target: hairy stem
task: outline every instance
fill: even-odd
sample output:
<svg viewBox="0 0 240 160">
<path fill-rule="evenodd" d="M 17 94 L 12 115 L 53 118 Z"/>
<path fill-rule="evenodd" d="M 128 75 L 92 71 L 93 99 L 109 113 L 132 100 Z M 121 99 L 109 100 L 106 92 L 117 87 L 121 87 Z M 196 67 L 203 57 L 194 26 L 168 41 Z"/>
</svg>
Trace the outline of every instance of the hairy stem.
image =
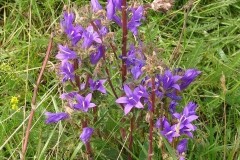
<svg viewBox="0 0 240 160">
<path fill-rule="evenodd" d="M 121 67 L 122 71 L 122 86 L 124 82 L 125 82 L 127 73 L 126 61 L 127 53 L 127 37 L 128 33 L 127 26 L 127 4 L 126 0 L 122 0 L 122 32 L 123 30 L 122 35 L 122 69 Z"/>
<path fill-rule="evenodd" d="M 150 113 L 150 117 L 149 124 L 150 122 L 149 133 L 149 141 L 148 156 L 148 160 L 151 160 L 153 155 L 153 117 L 155 105 L 155 78 L 154 75 L 151 79 L 152 86 L 151 97 L 150 96 L 151 100 L 151 104 L 152 104 L 151 108 L 149 112 Z"/>
</svg>

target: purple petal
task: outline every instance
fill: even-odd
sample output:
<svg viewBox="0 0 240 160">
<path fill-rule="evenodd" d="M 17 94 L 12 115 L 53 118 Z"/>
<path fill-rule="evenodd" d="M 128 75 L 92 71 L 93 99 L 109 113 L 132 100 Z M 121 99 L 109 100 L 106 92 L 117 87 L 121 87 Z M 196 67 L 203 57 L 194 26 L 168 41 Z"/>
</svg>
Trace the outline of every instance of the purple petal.
<svg viewBox="0 0 240 160">
<path fill-rule="evenodd" d="M 128 105 L 128 104 L 124 106 L 124 112 L 126 116 L 129 112 L 130 112 L 133 107 L 132 105 Z"/>
<path fill-rule="evenodd" d="M 84 128 L 83 129 L 83 130 L 80 136 L 80 138 L 85 145 L 90 139 L 92 135 L 94 130 L 92 129 L 94 128 L 86 127 Z"/>
<path fill-rule="evenodd" d="M 128 87 L 129 86 L 125 84 L 123 87 L 124 87 L 124 91 L 127 96 L 131 96 L 132 94 L 132 90 Z"/>
<path fill-rule="evenodd" d="M 128 103 L 128 98 L 126 97 L 121 97 L 117 99 L 116 102 L 117 103 Z"/>
</svg>

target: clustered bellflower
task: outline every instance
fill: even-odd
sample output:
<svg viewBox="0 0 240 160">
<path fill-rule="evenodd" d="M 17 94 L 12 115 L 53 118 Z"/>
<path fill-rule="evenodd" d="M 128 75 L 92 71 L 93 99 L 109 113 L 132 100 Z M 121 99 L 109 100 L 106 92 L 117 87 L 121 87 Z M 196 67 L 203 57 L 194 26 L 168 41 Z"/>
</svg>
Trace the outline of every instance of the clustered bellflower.
<svg viewBox="0 0 240 160">
<path fill-rule="evenodd" d="M 196 127 L 193 123 L 198 117 L 196 114 L 197 104 L 190 102 L 185 106 L 182 112 L 178 112 L 181 98 L 180 93 L 184 91 L 196 78 L 201 72 L 196 69 L 188 69 L 185 71 L 182 69 L 177 69 L 173 71 L 165 67 L 159 74 L 155 74 L 155 89 L 150 82 L 152 75 L 148 75 L 144 68 L 147 64 L 147 58 L 143 52 L 143 44 L 140 40 L 138 46 L 130 42 L 126 57 L 120 56 L 125 61 L 127 68 L 129 81 L 124 82 L 123 87 L 124 96 L 118 98 L 115 102 L 122 105 L 126 116 L 133 109 L 144 109 L 145 106 L 149 111 L 153 107 L 151 98 L 152 93 L 156 93 L 157 108 L 160 103 L 167 99 L 167 111 L 170 116 L 165 116 L 159 117 L 155 125 L 161 135 L 167 139 L 171 144 L 175 139 L 178 144 L 176 147 L 176 153 L 180 160 L 185 159 L 188 139 L 181 136 L 192 138 Z M 106 25 L 106 19 L 113 21 L 122 28 L 122 19 L 121 15 L 122 7 L 122 0 L 108 0 L 105 9 L 101 6 L 98 0 L 91 0 L 92 15 L 98 15 L 92 19 L 90 24 L 76 24 L 76 15 L 71 12 L 64 12 L 60 23 L 63 31 L 67 38 L 67 42 L 63 44 L 58 44 L 58 52 L 55 58 L 60 61 L 59 70 L 59 74 L 63 83 L 73 85 L 72 91 L 65 92 L 61 94 L 60 98 L 67 102 L 68 106 L 74 111 L 84 115 L 97 105 L 93 101 L 96 92 L 106 95 L 107 91 L 104 85 L 106 81 L 104 78 L 100 79 L 95 74 L 89 75 L 84 82 L 77 81 L 78 74 L 76 70 L 81 68 L 85 64 L 96 67 L 104 56 L 105 61 L 105 54 L 109 47 L 105 41 L 108 37 L 110 29 Z M 136 39 L 140 33 L 139 28 L 144 18 L 144 6 L 127 6 L 126 11 L 129 16 L 127 16 L 127 28 Z M 46 112 L 46 123 L 56 123 L 61 120 L 64 120 L 70 117 L 70 114 L 63 112 L 56 113 Z M 79 139 L 85 144 L 89 142 L 94 130 L 94 129 L 84 124 Z M 106 10 L 106 17 L 100 14 L 102 10 Z M 80 56 L 80 52 L 85 52 Z M 171 116 L 171 120 L 166 118 Z"/>
</svg>

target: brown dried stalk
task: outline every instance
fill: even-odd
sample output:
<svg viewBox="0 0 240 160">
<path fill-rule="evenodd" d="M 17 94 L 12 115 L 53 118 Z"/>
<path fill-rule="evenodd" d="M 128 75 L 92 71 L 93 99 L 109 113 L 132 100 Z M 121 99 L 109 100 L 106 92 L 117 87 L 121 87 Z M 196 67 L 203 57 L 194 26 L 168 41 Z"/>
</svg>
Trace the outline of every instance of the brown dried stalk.
<svg viewBox="0 0 240 160">
<path fill-rule="evenodd" d="M 151 160 L 153 155 L 153 122 L 154 124 L 153 119 L 153 117 L 155 105 L 155 96 L 156 98 L 155 93 L 155 79 L 154 75 L 151 79 L 152 86 L 151 97 L 151 102 L 152 106 L 149 112 L 150 113 L 150 117 L 149 121 L 150 125 L 149 130 L 149 141 L 148 156 L 148 160 Z"/>
<path fill-rule="evenodd" d="M 35 87 L 34 85 L 34 90 L 32 99 L 31 104 L 31 110 L 28 122 L 28 125 L 26 130 L 26 134 L 23 140 L 22 155 L 21 159 L 24 160 L 27 148 L 28 142 L 29 137 L 32 124 L 33 118 L 35 112 L 36 106 L 36 101 L 38 89 L 44 72 L 45 68 L 47 64 L 52 47 L 53 41 L 53 32 L 50 37 L 50 39 L 48 45 L 47 52 L 46 50 L 46 55 L 43 62 L 40 73 L 39 73 L 37 81 Z"/>
<path fill-rule="evenodd" d="M 126 61 L 127 51 L 127 37 L 128 33 L 127 26 L 127 4 L 126 0 L 123 0 L 122 3 L 122 31 L 123 29 L 122 38 L 122 69 L 121 67 L 122 71 L 122 86 L 124 82 L 125 82 L 127 73 Z"/>
</svg>

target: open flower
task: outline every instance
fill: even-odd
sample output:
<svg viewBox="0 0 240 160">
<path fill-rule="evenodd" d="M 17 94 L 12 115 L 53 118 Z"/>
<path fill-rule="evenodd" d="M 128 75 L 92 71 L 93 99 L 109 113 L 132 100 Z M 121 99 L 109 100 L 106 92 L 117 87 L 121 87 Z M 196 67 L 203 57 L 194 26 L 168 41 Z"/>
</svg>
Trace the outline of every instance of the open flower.
<svg viewBox="0 0 240 160">
<path fill-rule="evenodd" d="M 90 139 L 93 133 L 94 129 L 89 127 L 85 127 L 84 129 L 83 127 L 83 130 L 80 136 L 80 138 L 85 145 Z"/>
<path fill-rule="evenodd" d="M 104 94 L 106 94 L 106 90 L 104 86 L 102 85 L 107 81 L 105 80 L 100 80 L 94 81 L 91 79 L 89 79 L 90 90 L 91 89 L 93 91 L 97 90 L 103 93 Z"/>
<path fill-rule="evenodd" d="M 86 97 L 82 97 L 82 96 L 78 94 L 75 96 L 76 98 L 77 103 L 73 105 L 74 109 L 84 111 L 82 112 L 87 112 L 89 108 L 92 108 L 96 106 L 95 104 L 90 102 L 92 97 L 92 93 L 89 93 Z"/>
<path fill-rule="evenodd" d="M 143 19 L 143 12 L 144 10 L 142 6 L 140 6 L 135 10 L 136 9 L 132 9 L 133 14 L 131 19 L 128 24 L 128 26 L 127 26 L 130 31 L 135 35 L 139 34 L 138 33 L 138 28 L 141 24 L 141 19 Z"/>
<path fill-rule="evenodd" d="M 178 122 L 175 126 L 176 132 L 182 135 L 183 134 L 187 135 L 192 138 L 193 136 L 192 131 L 194 131 L 196 130 L 196 126 L 193 125 L 192 122 L 193 121 L 197 119 L 198 117 L 195 112 L 197 105 L 195 103 L 191 102 L 189 102 L 187 106 L 184 109 L 182 113 L 174 113 L 173 115 L 176 119 L 177 117 Z"/>
<path fill-rule="evenodd" d="M 60 69 L 60 74 L 63 76 L 62 81 L 63 82 L 65 82 L 69 80 L 74 80 L 74 68 L 72 64 L 70 62 L 66 61 L 62 61 Z"/>
<path fill-rule="evenodd" d="M 101 41 L 100 35 L 97 35 L 99 34 L 95 31 L 94 30 L 93 26 L 88 26 L 86 30 L 84 31 L 83 36 L 84 40 L 82 45 L 83 45 L 84 48 L 88 48 L 95 42 L 100 44 L 101 42 L 102 44 L 102 39 Z"/>
<path fill-rule="evenodd" d="M 55 113 L 47 112 L 45 113 L 46 119 L 46 121 L 45 121 L 47 124 L 52 123 L 56 123 L 61 120 L 63 120 L 69 118 L 69 115 L 67 113 L 63 112 Z"/>
<path fill-rule="evenodd" d="M 56 54 L 56 58 L 62 61 L 65 60 L 73 59 L 77 58 L 77 56 L 75 52 L 71 50 L 66 46 L 58 45 L 59 51 L 57 55 Z"/>
<path fill-rule="evenodd" d="M 132 93 L 132 90 L 128 87 L 129 86 L 125 84 L 123 87 L 124 89 L 124 93 L 125 91 L 126 96 L 118 98 L 116 101 L 116 103 L 125 104 L 124 107 L 124 111 L 125 115 L 129 113 L 133 107 L 140 108 L 144 108 L 141 102 L 140 101 L 141 96 L 140 96 L 138 92 L 140 90 L 138 89 L 136 87 Z"/>
</svg>

